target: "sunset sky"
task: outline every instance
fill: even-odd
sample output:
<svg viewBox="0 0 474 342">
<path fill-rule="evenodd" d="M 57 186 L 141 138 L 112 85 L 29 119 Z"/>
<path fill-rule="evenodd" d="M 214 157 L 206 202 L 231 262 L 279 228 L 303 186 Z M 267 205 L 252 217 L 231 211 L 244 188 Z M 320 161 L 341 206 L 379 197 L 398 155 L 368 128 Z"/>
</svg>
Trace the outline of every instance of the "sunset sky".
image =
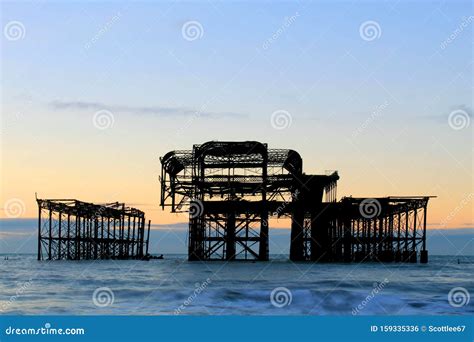
<svg viewBox="0 0 474 342">
<path fill-rule="evenodd" d="M 330 2 L 196 2 L 92 2 L 76 3 L 40 1 L 36 2 L 2 2 L 1 72 L 2 88 L 1 177 L 0 217 L 24 219 L 36 217 L 35 191 L 42 198 L 75 198 L 92 202 L 120 201 L 144 210 L 154 224 L 186 222 L 187 216 L 172 214 L 159 208 L 159 157 L 173 149 L 190 149 L 192 144 L 215 140 L 255 140 L 268 143 L 270 148 L 292 148 L 302 154 L 305 173 L 323 173 L 327 170 L 339 170 L 338 196 L 435 195 L 428 208 L 429 228 L 473 228 L 473 137 L 472 112 L 473 85 L 472 68 L 472 27 L 474 20 L 471 1 Z M 274 112 L 284 113 L 283 128 L 271 118 Z"/>
</svg>

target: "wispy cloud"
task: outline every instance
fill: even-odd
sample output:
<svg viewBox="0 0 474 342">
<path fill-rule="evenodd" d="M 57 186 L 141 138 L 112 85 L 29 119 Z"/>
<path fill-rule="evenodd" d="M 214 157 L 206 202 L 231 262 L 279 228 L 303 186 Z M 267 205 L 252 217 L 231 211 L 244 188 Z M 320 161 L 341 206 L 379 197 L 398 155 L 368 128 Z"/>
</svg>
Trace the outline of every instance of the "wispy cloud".
<svg viewBox="0 0 474 342">
<path fill-rule="evenodd" d="M 71 110 L 93 112 L 101 110 L 107 110 L 114 113 L 121 113 L 158 116 L 180 116 L 184 117 L 189 116 L 196 116 L 212 118 L 242 118 L 247 116 L 244 114 L 232 112 L 214 112 L 208 111 L 204 108 L 198 109 L 183 107 L 146 106 L 135 106 L 125 105 L 107 104 L 98 102 L 78 101 L 53 101 L 48 104 L 51 109 L 58 110 Z"/>
<path fill-rule="evenodd" d="M 17 238 L 31 235 L 35 232 L 32 231 L 28 232 L 29 231 L 14 232 L 8 231 L 2 232 L 4 231 L 0 232 L 0 239 Z"/>
<path fill-rule="evenodd" d="M 184 222 L 178 222 L 180 223 L 161 224 L 151 224 L 151 229 L 160 230 L 187 230 L 189 225 L 188 223 Z"/>
<path fill-rule="evenodd" d="M 448 120 L 451 114 L 456 112 L 460 112 L 465 113 L 465 116 L 469 118 L 473 118 L 473 115 L 472 110 L 469 106 L 465 105 L 457 105 L 459 106 L 454 106 L 442 114 L 428 115 L 421 116 L 421 118 L 438 122 L 439 123 L 446 123 L 446 120 Z"/>
</svg>

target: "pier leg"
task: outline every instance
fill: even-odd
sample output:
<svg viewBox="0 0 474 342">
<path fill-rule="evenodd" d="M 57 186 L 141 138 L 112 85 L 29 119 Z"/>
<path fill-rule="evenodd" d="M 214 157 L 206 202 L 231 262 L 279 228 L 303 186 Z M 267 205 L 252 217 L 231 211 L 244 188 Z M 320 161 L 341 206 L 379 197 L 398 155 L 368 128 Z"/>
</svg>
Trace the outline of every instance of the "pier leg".
<svg viewBox="0 0 474 342">
<path fill-rule="evenodd" d="M 428 263 L 428 251 L 426 250 L 422 250 L 420 256 L 420 263 Z"/>
</svg>

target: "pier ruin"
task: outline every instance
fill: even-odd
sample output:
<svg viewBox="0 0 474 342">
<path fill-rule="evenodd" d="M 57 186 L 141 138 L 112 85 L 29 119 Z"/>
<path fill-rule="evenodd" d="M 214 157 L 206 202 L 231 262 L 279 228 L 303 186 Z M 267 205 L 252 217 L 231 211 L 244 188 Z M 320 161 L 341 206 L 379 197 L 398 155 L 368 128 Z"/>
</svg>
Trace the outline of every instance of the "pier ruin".
<svg viewBox="0 0 474 342">
<path fill-rule="evenodd" d="M 298 152 L 288 149 L 269 149 L 267 144 L 255 141 L 231 142 L 212 141 L 192 146 L 192 150 L 180 150 L 168 152 L 161 159 L 161 208 L 169 207 L 172 212 L 189 212 L 188 260 L 269 260 L 269 218 L 286 217 L 291 219 L 290 261 L 330 262 L 393 261 L 426 263 L 429 259 L 426 247 L 426 223 L 427 207 L 430 196 L 362 198 L 344 197 L 337 201 L 337 183 L 339 176 L 336 171 L 321 175 L 304 174 L 302 159 Z"/>
<path fill-rule="evenodd" d="M 93 204 L 73 199 L 37 199 L 38 209 L 38 260 L 80 260 L 103 259 L 142 259 L 148 257 L 148 248 L 150 229 L 150 221 L 148 221 L 148 230 L 145 229 L 145 214 L 140 210 L 126 206 L 122 203 Z"/>
</svg>

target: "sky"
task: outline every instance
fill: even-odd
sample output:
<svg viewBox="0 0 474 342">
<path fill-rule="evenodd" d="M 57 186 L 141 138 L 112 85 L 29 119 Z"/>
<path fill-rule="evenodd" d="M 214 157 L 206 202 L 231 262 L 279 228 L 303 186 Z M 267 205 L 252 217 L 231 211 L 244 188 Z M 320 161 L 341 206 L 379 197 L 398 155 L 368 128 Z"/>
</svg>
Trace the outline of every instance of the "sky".
<svg viewBox="0 0 474 342">
<path fill-rule="evenodd" d="M 74 198 L 97 203 L 121 201 L 145 211 L 154 224 L 165 225 L 187 222 L 187 215 L 164 212 L 159 206 L 159 157 L 171 150 L 192 148 L 193 144 L 214 140 L 255 140 L 268 143 L 270 148 L 291 148 L 302 154 L 304 171 L 312 175 L 335 169 L 339 171 L 338 198 L 351 195 L 359 197 L 433 195 L 428 211 L 429 229 L 473 228 L 473 207 L 472 42 L 473 11 L 471 1 L 376 1 L 220 2 L 206 1 L 178 2 L 121 2 L 1 1 L 1 8 L 1 171 L 0 218 L 23 220 L 36 217 L 35 192 L 41 198 Z M 285 227 L 287 223 L 275 222 L 275 227 Z"/>
</svg>

